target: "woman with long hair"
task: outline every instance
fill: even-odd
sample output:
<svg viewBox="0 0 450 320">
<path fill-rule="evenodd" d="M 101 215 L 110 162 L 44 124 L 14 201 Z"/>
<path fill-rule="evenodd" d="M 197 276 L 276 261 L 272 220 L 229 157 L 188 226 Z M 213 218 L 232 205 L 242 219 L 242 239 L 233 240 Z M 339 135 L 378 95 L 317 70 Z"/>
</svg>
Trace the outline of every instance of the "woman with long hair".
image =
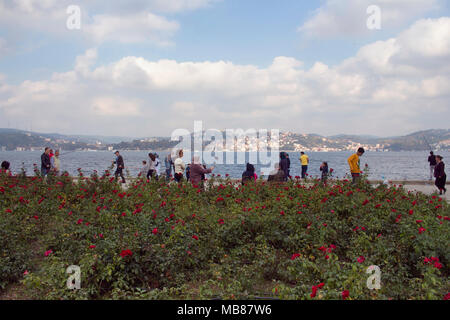
<svg viewBox="0 0 450 320">
<path fill-rule="evenodd" d="M 434 175 L 436 179 L 435 184 L 437 188 L 438 188 L 441 195 L 444 193 L 445 194 L 447 189 L 445 188 L 446 184 L 446 180 L 445 165 L 443 161 L 443 157 L 439 155 L 436 156 L 436 161 L 437 163 L 434 170 Z"/>
</svg>

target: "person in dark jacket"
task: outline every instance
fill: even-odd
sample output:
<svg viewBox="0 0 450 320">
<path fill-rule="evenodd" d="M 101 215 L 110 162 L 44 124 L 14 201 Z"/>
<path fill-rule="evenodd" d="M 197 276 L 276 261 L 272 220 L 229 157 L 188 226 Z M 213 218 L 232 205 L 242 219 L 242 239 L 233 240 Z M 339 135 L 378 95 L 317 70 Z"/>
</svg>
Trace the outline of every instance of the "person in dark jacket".
<svg viewBox="0 0 450 320">
<path fill-rule="evenodd" d="M 117 180 L 119 175 L 120 175 L 122 179 L 122 183 L 126 183 L 123 173 L 124 166 L 124 162 L 123 158 L 118 151 L 115 152 L 116 158 L 116 160 L 112 163 L 116 164 L 116 168 L 115 175 L 116 180 Z"/>
<path fill-rule="evenodd" d="M 186 173 L 185 171 L 187 181 L 191 180 L 190 179 L 190 168 L 191 164 L 188 164 L 186 167 Z"/>
<path fill-rule="evenodd" d="M 50 151 L 51 151 L 50 148 L 46 147 L 44 152 L 41 156 L 41 173 L 43 176 L 47 176 L 51 168 Z"/>
<path fill-rule="evenodd" d="M 279 166 L 280 164 L 280 168 L 284 173 L 284 180 L 282 181 L 287 181 L 289 174 L 289 162 L 286 156 L 286 154 L 285 152 L 281 152 L 280 155 L 280 161 Z"/>
<path fill-rule="evenodd" d="M 6 174 L 9 175 L 10 173 L 10 163 L 7 161 L 3 161 L 1 164 L 1 172 Z"/>
<path fill-rule="evenodd" d="M 433 179 L 434 173 L 434 169 L 437 163 L 436 161 L 436 157 L 433 152 L 432 150 L 430 153 L 430 157 L 429 155 L 428 160 L 430 167 L 430 176 L 429 180 L 431 181 Z"/>
<path fill-rule="evenodd" d="M 255 173 L 255 168 L 252 164 L 248 163 L 247 163 L 246 167 L 246 171 L 242 174 L 242 185 L 245 185 L 246 183 L 253 182 L 257 180 L 257 177 Z"/>
<path fill-rule="evenodd" d="M 287 171 L 287 178 L 291 180 L 292 180 L 292 178 L 290 174 L 290 168 L 291 164 L 290 160 L 289 155 L 290 154 L 286 153 L 287 165 L 288 166 Z"/>
<path fill-rule="evenodd" d="M 320 170 L 322 174 L 321 177 L 321 182 L 324 184 L 326 184 L 328 177 L 329 170 L 328 168 L 328 164 L 327 162 L 323 162 L 321 166 L 320 165 Z"/>
<path fill-rule="evenodd" d="M 174 165 L 174 161 L 173 163 L 170 152 L 166 157 L 164 161 L 165 161 L 166 175 L 166 180 L 169 181 L 170 181 L 170 177 L 172 176 L 172 169 Z"/>
<path fill-rule="evenodd" d="M 435 183 L 436 187 L 439 189 L 441 196 L 444 192 L 445 195 L 447 189 L 445 188 L 446 184 L 446 180 L 445 165 L 443 161 L 443 157 L 439 155 L 436 156 L 436 161 L 437 163 L 434 169 L 434 175 L 436 179 Z"/>
</svg>

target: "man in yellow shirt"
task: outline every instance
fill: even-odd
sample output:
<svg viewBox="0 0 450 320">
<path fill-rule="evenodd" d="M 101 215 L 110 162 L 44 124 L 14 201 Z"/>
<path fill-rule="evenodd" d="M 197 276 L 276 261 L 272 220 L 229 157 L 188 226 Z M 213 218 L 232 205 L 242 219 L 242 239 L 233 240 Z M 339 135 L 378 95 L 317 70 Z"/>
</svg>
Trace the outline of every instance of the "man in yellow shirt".
<svg viewBox="0 0 450 320">
<path fill-rule="evenodd" d="M 305 179 L 306 177 L 309 161 L 309 157 L 303 152 L 301 152 L 300 160 L 301 162 L 302 167 L 302 171 L 301 175 L 302 179 Z"/>
<path fill-rule="evenodd" d="M 361 173 L 360 166 L 360 158 L 365 152 L 364 148 L 359 148 L 356 154 L 354 154 L 348 158 L 348 162 L 349 164 L 352 177 L 352 183 L 355 184 L 359 181 Z"/>
</svg>

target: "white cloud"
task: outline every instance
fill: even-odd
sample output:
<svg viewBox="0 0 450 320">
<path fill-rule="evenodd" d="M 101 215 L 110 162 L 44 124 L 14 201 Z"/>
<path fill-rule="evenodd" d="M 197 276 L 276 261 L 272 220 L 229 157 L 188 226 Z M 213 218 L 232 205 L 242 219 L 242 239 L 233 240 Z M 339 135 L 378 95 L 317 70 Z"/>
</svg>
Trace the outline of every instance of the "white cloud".
<svg viewBox="0 0 450 320">
<path fill-rule="evenodd" d="M 95 97 L 91 103 L 91 108 L 93 113 L 99 116 L 111 116 L 115 117 L 126 116 L 136 116 L 140 114 L 140 106 L 142 102 L 138 100 L 132 100 L 120 97 L 114 97 L 108 96 L 106 97 Z"/>
<path fill-rule="evenodd" d="M 305 68 L 302 62 L 290 57 L 275 57 L 271 65 L 265 68 L 249 65 L 240 65 L 225 61 L 181 62 L 173 60 L 150 61 L 141 57 L 126 57 L 107 65 L 97 65 L 97 50 L 89 50 L 83 55 L 77 58 L 74 69 L 64 73 L 56 73 L 47 81 L 25 81 L 19 85 L 0 84 L 0 119 L 33 119 L 33 127 L 41 131 L 77 132 L 137 136 L 168 135 L 176 128 L 192 128 L 193 120 L 203 120 L 208 128 L 271 128 L 328 134 L 343 133 L 359 133 L 389 135 L 427 127 L 448 127 L 450 90 L 450 67 L 443 62 L 450 61 L 450 53 L 446 31 L 450 17 L 430 20 L 420 20 L 394 38 L 373 43 L 363 47 L 352 57 L 333 67 L 317 61 L 311 68 Z M 430 117 L 435 112 L 437 117 Z"/>
<path fill-rule="evenodd" d="M 95 15 L 92 19 L 92 23 L 86 25 L 81 29 L 86 35 L 98 43 L 110 41 L 115 41 L 123 43 L 136 43 L 149 42 L 161 45 L 167 45 L 171 43 L 168 41 L 179 28 L 178 22 L 168 20 L 164 17 L 149 13 L 138 13 L 124 16 L 118 15 Z"/>
<path fill-rule="evenodd" d="M 198 9 L 211 5 L 219 0 L 113 0 L 87 0 L 83 1 L 61 0 L 0 0 L 0 26 L 6 29 L 19 30 L 26 32 L 42 32 L 52 36 L 66 37 L 70 36 L 75 39 L 82 34 L 87 40 L 97 44 L 105 42 L 134 43 L 148 43 L 163 46 L 172 44 L 171 39 L 180 27 L 178 22 L 165 15 Z M 66 11 L 70 5 L 79 5 L 81 10 L 81 30 L 67 30 L 66 22 L 70 15 Z"/>
<path fill-rule="evenodd" d="M 367 27 L 367 20 L 370 16 L 367 13 L 367 8 L 372 5 L 377 5 L 381 10 L 381 18 L 382 28 L 398 27 L 410 22 L 419 15 L 439 8 L 441 0 L 348 0 L 344 1 L 340 0 L 327 0 L 324 5 L 314 11 L 311 17 L 298 28 L 299 31 L 311 37 L 330 37 L 356 35 L 364 35 L 371 32 Z"/>
</svg>

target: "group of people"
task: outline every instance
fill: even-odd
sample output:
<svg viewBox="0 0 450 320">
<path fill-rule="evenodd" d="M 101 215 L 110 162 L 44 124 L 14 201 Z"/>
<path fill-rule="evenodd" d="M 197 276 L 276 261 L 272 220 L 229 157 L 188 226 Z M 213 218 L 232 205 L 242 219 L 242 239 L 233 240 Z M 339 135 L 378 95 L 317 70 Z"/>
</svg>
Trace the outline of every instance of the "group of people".
<svg viewBox="0 0 450 320">
<path fill-rule="evenodd" d="M 186 173 L 186 179 L 195 185 L 202 185 L 206 178 L 206 174 L 211 174 L 215 167 L 208 168 L 200 162 L 200 156 L 194 156 L 191 163 L 187 165 L 183 162 L 183 154 L 184 156 L 183 150 L 179 150 L 177 155 L 178 155 L 177 159 L 174 162 L 174 177 L 177 182 L 181 182 L 183 179 L 183 174 Z"/>
<path fill-rule="evenodd" d="M 172 178 L 172 171 L 175 182 L 181 182 L 186 174 L 186 179 L 196 185 L 202 184 L 205 179 L 206 174 L 211 174 L 215 167 L 208 168 L 200 162 L 199 156 L 193 156 L 191 164 L 185 164 L 183 160 L 184 155 L 183 150 L 178 150 L 174 161 L 169 153 L 164 160 L 167 182 Z M 428 160 L 430 168 L 430 180 L 435 179 L 435 184 L 441 194 L 446 194 L 446 179 L 445 166 L 442 155 L 435 155 L 431 150 Z M 41 156 L 41 173 L 44 177 L 51 173 L 59 176 L 61 167 L 60 154 L 59 149 L 54 152 L 51 148 L 46 147 L 44 152 Z M 290 174 L 290 168 L 291 164 L 289 154 L 285 152 L 280 152 L 280 163 L 276 163 L 273 171 L 269 174 L 268 181 L 283 182 L 287 181 L 292 178 Z M 142 162 L 143 167 L 139 175 L 144 176 L 148 179 L 158 179 L 161 175 L 161 165 L 158 154 L 154 153 L 148 153 L 149 159 Z M 362 172 L 360 168 L 360 158 L 365 152 L 364 148 L 359 148 L 356 153 L 350 156 L 347 160 L 349 166 L 353 184 L 357 184 L 361 177 Z M 112 163 L 116 165 L 115 178 L 121 177 L 122 183 L 126 183 L 123 171 L 125 168 L 124 160 L 119 151 L 115 151 L 116 158 Z M 242 175 L 242 184 L 258 180 L 254 164 L 247 163 L 246 168 Z M 308 174 L 309 157 L 302 151 L 299 159 L 301 164 L 301 178 L 305 179 Z M 327 162 L 323 162 L 320 167 L 322 183 L 326 184 L 330 171 Z M 10 175 L 10 163 L 4 160 L 1 164 L 1 171 Z"/>
<path fill-rule="evenodd" d="M 285 152 L 280 152 L 280 162 L 275 164 L 274 170 L 269 174 L 268 181 L 283 182 L 287 181 L 293 177 L 290 174 L 290 167 L 291 163 L 290 161 L 289 154 Z M 302 151 L 299 159 L 301 164 L 301 178 L 305 180 L 308 175 L 309 157 Z M 321 172 L 321 180 L 323 184 L 326 184 L 330 172 L 329 170 L 327 161 L 322 163 L 319 169 Z M 242 181 L 248 181 L 248 177 L 253 175 L 250 173 L 254 172 L 254 166 L 250 164 L 247 164 L 247 170 L 243 174 Z"/>
<path fill-rule="evenodd" d="M 428 156 L 428 161 L 430 165 L 430 180 L 432 180 L 434 176 L 435 180 L 436 178 L 435 183 L 436 187 L 438 188 L 441 195 L 446 193 L 447 190 L 445 186 L 446 186 L 446 180 L 445 165 L 443 161 L 442 162 L 443 158 L 441 155 L 434 155 L 434 154 L 433 150 L 432 152 L 431 150 L 429 158 Z"/>
<path fill-rule="evenodd" d="M 206 180 L 205 175 L 212 173 L 213 168 L 208 168 L 200 163 L 200 159 L 198 156 L 194 156 L 190 164 L 186 165 L 183 160 L 184 155 L 183 150 L 178 150 L 177 157 L 174 162 L 170 153 L 165 157 L 166 178 L 168 182 L 172 176 L 172 171 L 174 174 L 173 176 L 176 182 L 181 182 L 186 174 L 186 179 L 196 185 L 201 184 L 202 181 Z M 145 176 L 147 180 L 154 179 L 159 179 L 161 170 L 161 165 L 158 154 L 154 153 L 148 153 L 149 159 L 150 160 L 141 162 L 143 166 L 140 172 L 140 176 Z M 122 178 L 122 183 L 127 183 L 123 175 L 123 171 L 125 167 L 123 158 L 118 150 L 115 153 L 117 159 L 113 162 L 116 166 L 115 176 L 117 180 L 119 176 Z"/>
<path fill-rule="evenodd" d="M 56 175 L 59 175 L 60 173 L 61 164 L 59 156 L 60 156 L 59 149 L 54 152 L 51 148 L 47 147 L 46 147 L 44 152 L 41 156 L 41 172 L 42 176 L 46 176 L 51 172 Z"/>
</svg>

